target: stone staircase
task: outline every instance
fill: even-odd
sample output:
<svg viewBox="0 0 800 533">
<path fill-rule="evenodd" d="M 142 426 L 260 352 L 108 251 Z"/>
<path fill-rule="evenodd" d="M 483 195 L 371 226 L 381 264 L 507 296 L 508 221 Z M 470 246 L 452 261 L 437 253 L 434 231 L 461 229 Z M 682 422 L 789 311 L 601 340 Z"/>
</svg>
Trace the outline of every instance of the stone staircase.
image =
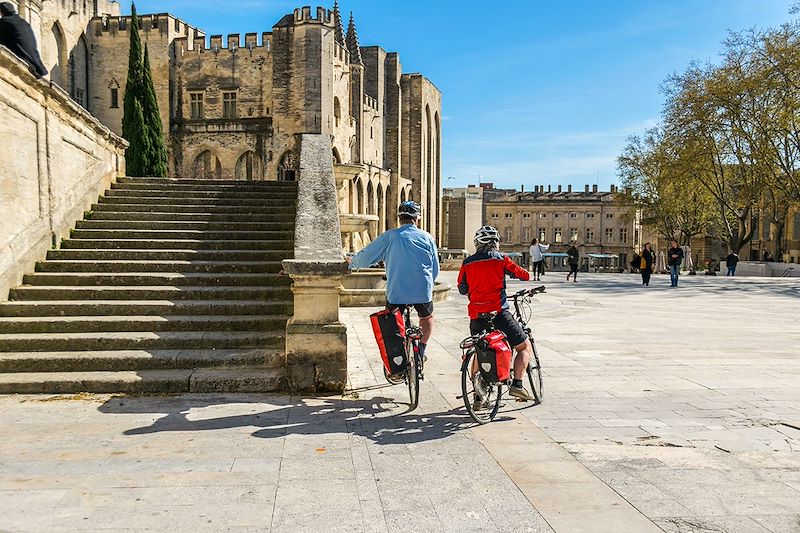
<svg viewBox="0 0 800 533">
<path fill-rule="evenodd" d="M 46 261 L 36 264 L 36 272 L 25 276 L 22 285 L 11 290 L 8 302 L 0 304 L 0 393 L 153 392 L 271 391 L 285 389 L 285 326 L 294 309 L 290 278 L 280 274 L 282 259 L 292 258 L 297 190 L 294 182 L 261 182 L 120 178 L 92 208 L 57 250 L 49 250 Z"/>
</svg>

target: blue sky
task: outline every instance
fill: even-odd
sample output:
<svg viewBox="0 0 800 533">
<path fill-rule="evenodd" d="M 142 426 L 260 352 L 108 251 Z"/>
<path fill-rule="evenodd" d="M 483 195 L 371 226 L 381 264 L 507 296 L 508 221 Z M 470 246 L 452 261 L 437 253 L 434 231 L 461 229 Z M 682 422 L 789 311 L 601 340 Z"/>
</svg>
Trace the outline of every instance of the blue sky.
<svg viewBox="0 0 800 533">
<path fill-rule="evenodd" d="M 398 51 L 405 72 L 422 72 L 443 91 L 443 132 L 442 163 L 443 183 L 454 187 L 487 180 L 504 187 L 545 185 L 598 183 L 603 190 L 616 181 L 615 159 L 628 136 L 655 124 L 663 101 L 658 87 L 669 73 L 683 70 L 691 60 L 715 61 L 728 30 L 773 26 L 788 21 L 792 0 L 675 0 L 513 1 L 509 2 L 418 0 L 341 0 L 344 18 L 354 11 L 361 45 L 379 45 L 390 51 Z M 139 13 L 168 11 L 212 34 L 242 33 L 268 31 L 281 16 L 303 3 L 283 0 L 193 0 L 159 1 L 137 1 Z M 124 13 L 130 8 L 123 2 Z"/>
</svg>

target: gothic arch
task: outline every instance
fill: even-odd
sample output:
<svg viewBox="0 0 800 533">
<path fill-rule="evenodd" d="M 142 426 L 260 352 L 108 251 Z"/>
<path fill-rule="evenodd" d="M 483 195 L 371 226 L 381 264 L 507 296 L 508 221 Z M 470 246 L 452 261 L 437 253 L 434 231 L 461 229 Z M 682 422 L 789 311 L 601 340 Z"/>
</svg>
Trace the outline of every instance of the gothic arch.
<svg viewBox="0 0 800 533">
<path fill-rule="evenodd" d="M 254 151 L 246 151 L 237 160 L 235 168 L 235 179 L 240 180 L 256 180 L 261 178 L 261 168 L 260 161 L 257 155 Z"/>
<path fill-rule="evenodd" d="M 59 22 L 57 20 L 51 28 L 47 38 L 47 58 L 45 66 L 50 72 L 50 80 L 63 88 L 67 87 L 67 81 L 66 70 L 67 58 L 65 34 Z"/>
<path fill-rule="evenodd" d="M 202 179 L 221 179 L 221 163 L 218 157 L 209 150 L 204 150 L 195 157 L 193 164 L 193 178 Z"/>
<path fill-rule="evenodd" d="M 356 179 L 356 198 L 357 208 L 355 212 L 359 214 L 365 214 L 364 207 L 364 190 L 363 185 L 361 179 Z"/>
<path fill-rule="evenodd" d="M 334 118 L 335 127 L 339 128 L 341 120 L 341 109 L 340 102 L 338 97 L 334 97 L 334 102 L 333 106 Z"/>
<path fill-rule="evenodd" d="M 367 202 L 367 214 L 373 215 L 376 214 L 376 209 L 374 191 L 373 185 L 371 179 L 367 184 L 366 198 Z"/>
<path fill-rule="evenodd" d="M 339 152 L 336 147 L 333 147 L 332 150 L 333 162 L 336 164 L 340 164 L 342 161 Z"/>
<path fill-rule="evenodd" d="M 69 62 L 69 76 L 70 96 L 80 105 L 87 109 L 89 105 L 89 57 L 88 48 L 84 34 L 81 34 L 75 46 L 70 53 Z"/>
<path fill-rule="evenodd" d="M 377 211 L 376 213 L 379 218 L 378 225 L 378 229 L 379 233 L 386 231 L 385 219 L 386 219 L 385 203 L 382 185 L 379 183 L 376 188 L 377 204 Z"/>
<path fill-rule="evenodd" d="M 423 213 L 423 219 L 425 222 L 425 227 L 428 232 L 432 232 L 431 221 L 433 217 L 432 203 L 434 194 L 433 189 L 433 158 L 432 154 L 433 150 L 432 125 L 430 106 L 426 103 L 425 112 L 425 130 L 423 133 L 426 137 L 424 156 L 425 174 L 426 178 L 423 187 L 426 194 L 426 202 L 425 209 Z"/>
<path fill-rule="evenodd" d="M 438 110 L 434 116 L 434 139 L 435 145 L 434 158 L 435 196 L 435 211 L 436 219 L 435 228 L 436 232 L 434 236 L 437 240 L 441 237 L 440 232 L 443 231 L 441 217 L 441 196 L 442 192 L 441 181 L 441 128 Z"/>
</svg>

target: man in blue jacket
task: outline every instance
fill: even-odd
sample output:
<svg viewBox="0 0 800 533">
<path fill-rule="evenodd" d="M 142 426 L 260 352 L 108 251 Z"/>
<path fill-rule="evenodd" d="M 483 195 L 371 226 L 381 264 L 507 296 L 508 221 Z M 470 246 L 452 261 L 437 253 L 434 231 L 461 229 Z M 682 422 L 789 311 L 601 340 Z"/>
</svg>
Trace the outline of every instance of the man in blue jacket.
<svg viewBox="0 0 800 533">
<path fill-rule="evenodd" d="M 381 261 L 385 263 L 387 282 L 386 296 L 388 308 L 398 307 L 402 305 L 413 305 L 418 313 L 423 335 L 419 346 L 420 356 L 424 356 L 426 347 L 432 333 L 434 321 L 433 312 L 433 290 L 434 282 L 439 272 L 438 252 L 433 237 L 416 226 L 422 212 L 418 203 L 407 201 L 399 206 L 398 215 L 401 226 L 385 232 L 357 254 L 350 263 L 350 269 L 366 268 Z"/>
</svg>

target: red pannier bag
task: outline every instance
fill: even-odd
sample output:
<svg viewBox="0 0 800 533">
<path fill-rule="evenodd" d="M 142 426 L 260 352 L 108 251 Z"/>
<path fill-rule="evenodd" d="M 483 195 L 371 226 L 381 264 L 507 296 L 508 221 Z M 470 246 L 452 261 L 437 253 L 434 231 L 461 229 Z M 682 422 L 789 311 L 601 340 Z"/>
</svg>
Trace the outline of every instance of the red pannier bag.
<svg viewBox="0 0 800 533">
<path fill-rule="evenodd" d="M 477 357 L 480 371 L 485 381 L 489 383 L 496 383 L 506 381 L 510 376 L 510 370 L 512 355 L 512 350 L 506 339 L 505 335 L 500 331 L 495 330 L 487 334 L 481 341 L 476 344 Z"/>
<path fill-rule="evenodd" d="M 386 371 L 390 374 L 398 374 L 403 372 L 406 368 L 407 357 L 405 345 L 405 325 L 403 317 L 399 309 L 391 310 L 386 309 L 369 315 L 372 327 Z"/>
</svg>

